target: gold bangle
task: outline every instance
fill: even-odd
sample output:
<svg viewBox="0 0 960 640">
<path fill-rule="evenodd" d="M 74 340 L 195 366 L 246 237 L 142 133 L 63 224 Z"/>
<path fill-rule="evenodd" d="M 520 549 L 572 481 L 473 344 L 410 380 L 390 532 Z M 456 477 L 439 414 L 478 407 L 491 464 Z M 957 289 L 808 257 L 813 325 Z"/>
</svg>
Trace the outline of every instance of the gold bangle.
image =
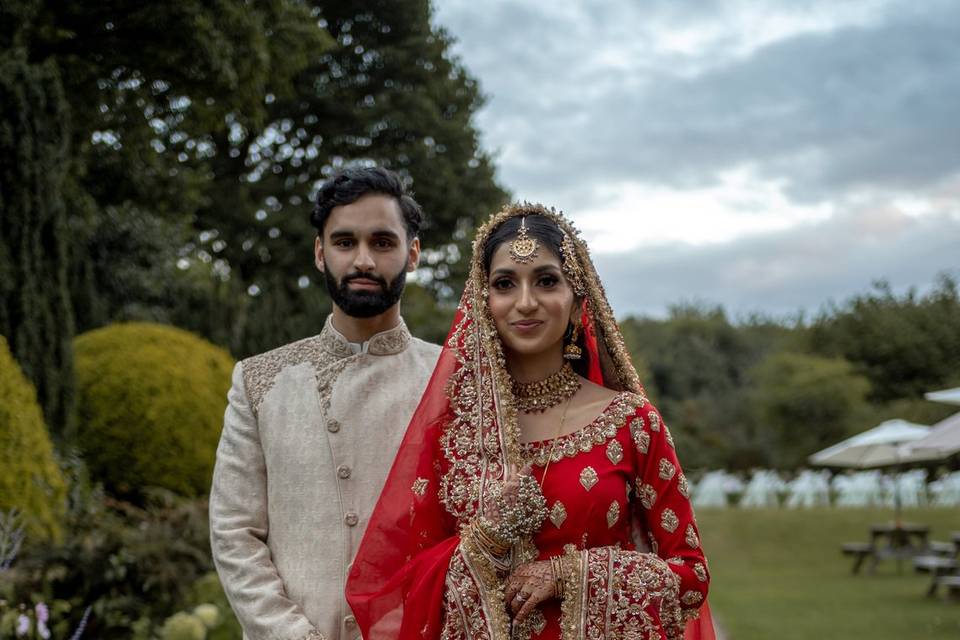
<svg viewBox="0 0 960 640">
<path fill-rule="evenodd" d="M 478 520 L 472 525 L 471 530 L 477 542 L 487 551 L 495 556 L 504 556 L 510 551 L 510 546 L 497 541 L 490 532 L 486 531 Z"/>
<path fill-rule="evenodd" d="M 550 558 L 551 568 L 555 585 L 555 594 L 557 598 L 563 598 L 565 589 L 564 588 L 564 575 L 562 561 L 562 556 L 554 556 Z"/>
</svg>

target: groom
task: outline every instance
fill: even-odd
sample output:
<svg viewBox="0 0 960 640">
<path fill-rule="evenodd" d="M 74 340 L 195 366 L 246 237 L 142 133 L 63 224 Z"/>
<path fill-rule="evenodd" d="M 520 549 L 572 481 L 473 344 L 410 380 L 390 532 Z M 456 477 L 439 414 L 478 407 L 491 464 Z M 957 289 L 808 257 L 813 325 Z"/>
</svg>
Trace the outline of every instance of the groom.
<svg viewBox="0 0 960 640">
<path fill-rule="evenodd" d="M 343 595 L 345 578 L 406 427 L 437 360 L 440 348 L 411 336 L 400 315 L 399 302 L 407 274 L 416 268 L 420 252 L 418 233 L 422 216 L 420 206 L 408 195 L 397 175 L 379 167 L 345 170 L 322 186 L 311 221 L 316 228 L 315 259 L 333 301 L 333 310 L 320 334 L 241 361 L 235 368 L 217 456 L 210 501 L 210 522 L 213 557 L 226 593 L 248 640 L 352 640 L 360 635 Z"/>
</svg>

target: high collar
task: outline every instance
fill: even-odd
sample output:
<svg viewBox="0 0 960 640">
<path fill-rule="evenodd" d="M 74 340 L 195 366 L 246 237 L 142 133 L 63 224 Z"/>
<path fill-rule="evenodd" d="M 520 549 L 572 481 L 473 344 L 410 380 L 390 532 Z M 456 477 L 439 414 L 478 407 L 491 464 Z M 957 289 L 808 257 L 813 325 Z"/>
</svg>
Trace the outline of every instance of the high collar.
<svg viewBox="0 0 960 640">
<path fill-rule="evenodd" d="M 409 343 L 411 335 L 401 317 L 398 325 L 391 329 L 373 335 L 368 341 L 366 352 L 372 355 L 380 356 L 397 354 L 405 350 Z M 332 324 L 332 315 L 328 315 L 324 327 L 320 335 L 320 340 L 324 350 L 337 358 L 345 358 L 354 355 L 349 342 Z"/>
</svg>

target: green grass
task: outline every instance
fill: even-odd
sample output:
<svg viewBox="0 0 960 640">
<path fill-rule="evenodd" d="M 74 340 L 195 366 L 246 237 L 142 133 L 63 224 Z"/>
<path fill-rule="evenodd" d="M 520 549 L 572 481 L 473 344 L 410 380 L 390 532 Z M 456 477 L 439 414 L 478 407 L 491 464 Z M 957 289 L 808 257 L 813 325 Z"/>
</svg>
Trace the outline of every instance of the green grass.
<svg viewBox="0 0 960 640">
<path fill-rule="evenodd" d="M 840 554 L 840 544 L 849 541 L 867 541 L 869 524 L 890 520 L 890 510 L 874 509 L 751 510 L 700 510 L 697 516 L 712 576 L 709 600 L 715 617 L 729 640 L 829 640 L 836 639 L 875 640 L 960 639 L 960 602 L 925 597 L 930 576 L 914 573 L 911 562 L 905 561 L 900 576 L 892 559 L 882 562 L 875 575 L 851 573 L 852 559 Z M 904 520 L 928 524 L 931 528 L 931 539 L 948 540 L 949 531 L 960 530 L 960 510 L 942 509 L 905 509 Z"/>
</svg>

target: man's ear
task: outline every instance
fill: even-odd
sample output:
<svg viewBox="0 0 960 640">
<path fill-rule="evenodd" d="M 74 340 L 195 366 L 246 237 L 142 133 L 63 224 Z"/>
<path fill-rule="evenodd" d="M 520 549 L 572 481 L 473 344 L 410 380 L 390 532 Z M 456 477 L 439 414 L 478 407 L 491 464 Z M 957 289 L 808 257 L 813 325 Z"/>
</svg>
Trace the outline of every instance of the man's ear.
<svg viewBox="0 0 960 640">
<path fill-rule="evenodd" d="M 315 264 L 317 268 L 321 273 L 325 273 L 325 265 L 323 251 L 323 246 L 322 239 L 319 235 L 315 240 L 315 246 L 314 250 L 315 254 Z"/>
<path fill-rule="evenodd" d="M 418 265 L 420 256 L 420 245 L 419 238 L 414 238 L 410 243 L 408 253 L 407 272 L 411 272 L 415 271 Z"/>
</svg>

